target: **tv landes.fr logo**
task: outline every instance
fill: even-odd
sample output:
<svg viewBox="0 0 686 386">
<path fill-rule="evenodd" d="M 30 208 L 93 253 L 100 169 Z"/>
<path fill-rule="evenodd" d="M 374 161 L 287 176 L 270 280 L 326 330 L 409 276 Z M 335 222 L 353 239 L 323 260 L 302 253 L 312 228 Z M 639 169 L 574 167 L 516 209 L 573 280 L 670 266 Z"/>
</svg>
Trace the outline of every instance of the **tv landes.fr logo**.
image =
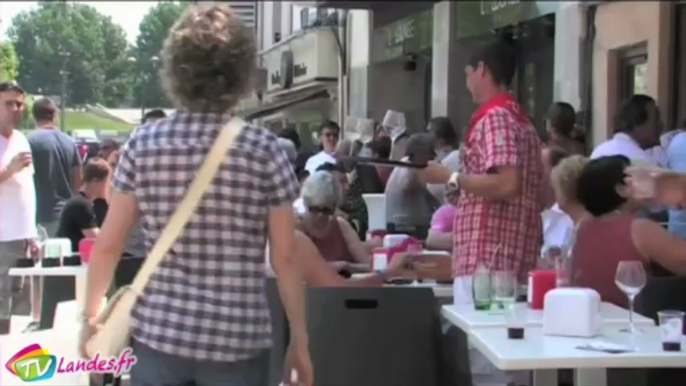
<svg viewBox="0 0 686 386">
<path fill-rule="evenodd" d="M 116 376 L 120 376 L 123 373 L 128 372 L 137 361 L 136 356 L 132 354 L 132 348 L 126 348 L 118 357 L 106 358 L 100 358 L 98 353 L 94 358 L 87 360 L 67 360 L 63 357 L 59 358 L 52 354 L 46 349 L 37 344 L 32 344 L 17 352 L 5 365 L 6 369 L 24 382 L 32 382 L 46 380 L 51 378 L 56 374 L 84 372 L 97 373 L 112 373 Z"/>
</svg>

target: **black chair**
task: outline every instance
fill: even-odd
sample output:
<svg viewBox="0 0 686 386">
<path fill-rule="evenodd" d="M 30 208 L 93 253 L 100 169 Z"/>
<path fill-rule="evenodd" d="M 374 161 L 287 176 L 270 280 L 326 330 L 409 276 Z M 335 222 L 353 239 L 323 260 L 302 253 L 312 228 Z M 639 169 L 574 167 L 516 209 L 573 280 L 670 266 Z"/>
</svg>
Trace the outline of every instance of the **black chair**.
<svg viewBox="0 0 686 386">
<path fill-rule="evenodd" d="M 43 278 L 41 293 L 41 313 L 39 330 L 51 329 L 53 327 L 57 304 L 65 301 L 71 301 L 76 299 L 75 292 L 75 277 L 47 276 Z"/>
<path fill-rule="evenodd" d="M 439 317 L 433 292 L 427 288 L 318 288 L 308 290 L 307 315 L 311 355 L 315 371 L 315 384 L 331 386 L 437 386 L 439 382 L 439 373 L 441 353 Z"/>
<path fill-rule="evenodd" d="M 270 309 L 272 332 L 272 340 L 273 342 L 270 357 L 269 378 L 269 386 L 275 386 L 280 384 L 283 368 L 283 363 L 286 351 L 289 341 L 289 327 L 287 318 L 280 299 L 277 282 L 275 278 L 268 278 L 266 281 L 266 293 L 268 305 Z"/>
</svg>

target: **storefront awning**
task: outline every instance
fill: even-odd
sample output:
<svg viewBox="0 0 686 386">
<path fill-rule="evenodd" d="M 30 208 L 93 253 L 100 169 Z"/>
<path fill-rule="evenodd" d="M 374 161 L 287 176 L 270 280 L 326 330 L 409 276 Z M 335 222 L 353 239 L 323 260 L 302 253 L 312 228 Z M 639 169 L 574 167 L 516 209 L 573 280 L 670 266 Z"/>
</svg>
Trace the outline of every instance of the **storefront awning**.
<svg viewBox="0 0 686 386">
<path fill-rule="evenodd" d="M 308 92 L 304 92 L 294 96 L 280 100 L 264 104 L 255 108 L 237 112 L 237 114 L 243 117 L 247 120 L 252 120 L 271 115 L 280 111 L 299 104 L 313 100 L 323 98 L 329 98 L 329 91 L 323 87 Z"/>
</svg>

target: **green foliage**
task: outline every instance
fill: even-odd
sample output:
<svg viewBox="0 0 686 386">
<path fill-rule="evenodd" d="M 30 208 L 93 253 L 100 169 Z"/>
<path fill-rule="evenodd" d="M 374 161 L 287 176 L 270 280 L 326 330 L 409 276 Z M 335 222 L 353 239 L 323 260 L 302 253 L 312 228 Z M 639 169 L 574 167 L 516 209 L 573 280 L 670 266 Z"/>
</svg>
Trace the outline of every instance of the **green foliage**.
<svg viewBox="0 0 686 386">
<path fill-rule="evenodd" d="M 34 128 L 35 124 L 32 115 L 32 110 L 34 102 L 33 96 L 26 94 L 25 99 L 24 110 L 22 116 L 22 121 L 20 127 L 23 129 L 30 129 Z"/>
<path fill-rule="evenodd" d="M 102 117 L 95 114 L 83 111 L 67 111 L 65 115 L 65 126 L 70 130 L 94 130 L 98 129 L 102 130 L 125 131 L 131 130 L 134 126 L 129 124 L 124 123 Z"/>
<path fill-rule="evenodd" d="M 50 95 L 61 95 L 61 73 L 64 68 L 67 72 L 67 104 L 74 105 L 99 103 L 112 107 L 119 106 L 131 96 L 132 76 L 126 71 L 130 68 L 127 59 L 130 50 L 123 29 L 112 22 L 111 18 L 98 13 L 93 7 L 75 2 L 39 2 L 37 9 L 22 12 L 12 19 L 8 34 L 14 45 L 20 63 L 18 81 L 28 92 Z"/>
<path fill-rule="evenodd" d="M 12 81 L 16 80 L 17 75 L 18 71 L 18 61 L 16 53 L 13 45 L 9 42 L 0 42 L 0 81 Z"/>
<path fill-rule="evenodd" d="M 136 66 L 139 77 L 136 88 L 137 100 L 145 106 L 150 107 L 167 107 L 171 105 L 164 95 L 160 86 L 158 71 L 159 63 L 155 63 L 152 58 L 161 56 L 161 49 L 170 29 L 191 2 L 177 2 L 167 1 L 160 2 L 148 11 L 139 25 L 139 34 L 136 41 L 137 55 L 138 60 Z"/>
</svg>

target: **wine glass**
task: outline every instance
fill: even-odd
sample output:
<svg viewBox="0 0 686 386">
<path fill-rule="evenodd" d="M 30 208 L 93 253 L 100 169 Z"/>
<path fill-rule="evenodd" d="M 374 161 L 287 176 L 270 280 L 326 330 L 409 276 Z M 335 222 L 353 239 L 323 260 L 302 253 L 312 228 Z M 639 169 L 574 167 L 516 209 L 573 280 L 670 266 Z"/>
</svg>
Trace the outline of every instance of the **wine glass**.
<svg viewBox="0 0 686 386">
<path fill-rule="evenodd" d="M 493 281 L 494 299 L 501 309 L 508 309 L 511 305 L 515 303 L 516 297 L 516 290 L 517 284 L 516 275 L 511 271 L 503 270 L 505 271 L 497 271 L 493 272 Z"/>
<path fill-rule="evenodd" d="M 618 264 L 615 278 L 615 282 L 619 289 L 627 295 L 629 302 L 629 328 L 620 330 L 623 332 L 629 332 L 633 334 L 641 332 L 635 327 L 633 319 L 634 301 L 637 294 L 639 294 L 646 283 L 646 274 L 643 267 L 643 263 L 639 261 L 622 261 Z"/>
</svg>

